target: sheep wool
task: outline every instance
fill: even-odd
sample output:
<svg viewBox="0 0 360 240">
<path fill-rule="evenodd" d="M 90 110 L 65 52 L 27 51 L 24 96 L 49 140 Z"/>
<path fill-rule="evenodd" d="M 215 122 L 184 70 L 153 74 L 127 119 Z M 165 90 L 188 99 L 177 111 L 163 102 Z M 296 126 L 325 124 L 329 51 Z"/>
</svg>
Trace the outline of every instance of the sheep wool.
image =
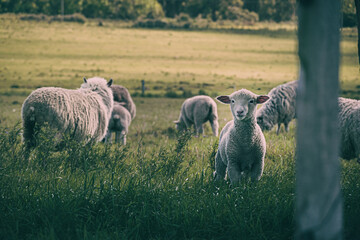
<svg viewBox="0 0 360 240">
<path fill-rule="evenodd" d="M 237 184 L 243 179 L 250 178 L 253 181 L 258 181 L 262 176 L 264 165 L 264 160 L 266 149 L 266 142 L 263 134 L 258 124 L 257 124 L 255 115 L 257 105 L 266 102 L 270 97 L 262 95 L 257 95 L 246 89 L 242 89 L 227 96 L 221 96 L 217 97 L 217 100 L 225 104 L 229 104 L 234 119 L 228 122 L 222 130 L 220 136 L 218 150 L 215 157 L 215 169 L 214 176 L 215 180 L 225 179 L 226 169 L 232 185 Z"/>
<path fill-rule="evenodd" d="M 347 160 L 357 158 L 357 160 L 360 164 L 360 101 L 352 99 L 344 98 L 340 97 L 338 100 L 339 108 L 339 129 L 341 138 L 340 143 L 340 157 L 341 157 Z"/>
<path fill-rule="evenodd" d="M 136 106 L 128 90 L 128 89 L 123 86 L 119 85 L 112 85 L 111 88 L 113 92 L 114 101 L 117 102 L 123 103 L 122 105 L 128 110 L 131 115 L 132 119 L 134 119 L 136 115 Z"/>
<path fill-rule="evenodd" d="M 95 77 L 88 79 L 84 78 L 84 82 L 78 90 L 72 90 L 54 87 L 48 87 L 40 88 L 32 92 L 24 101 L 21 112 L 24 132 L 23 133 L 23 139 L 28 148 L 36 145 L 35 136 L 36 134 L 35 127 L 42 127 L 47 123 L 50 128 L 57 130 L 57 137 L 61 138 L 61 134 L 69 132 L 78 141 L 91 139 L 97 141 L 102 140 L 105 136 L 113 107 L 113 95 L 110 88 L 112 81 L 107 82 L 104 78 Z"/>
<path fill-rule="evenodd" d="M 289 124 L 296 116 L 296 94 L 298 83 L 298 81 L 293 81 L 288 83 L 280 85 L 272 89 L 268 94 L 270 100 L 265 103 L 257 112 L 257 122 L 263 131 L 266 130 L 271 130 L 276 123 L 278 125 L 277 134 L 279 134 L 280 129 L 282 122 L 285 127 L 285 131 L 288 132 L 289 128 Z"/>
<path fill-rule="evenodd" d="M 214 100 L 210 96 L 199 95 L 186 99 L 182 105 L 180 115 L 178 120 L 173 122 L 177 125 L 176 126 L 177 130 L 182 131 L 189 128 L 194 124 L 195 126 L 196 135 L 203 134 L 203 124 L 209 121 L 211 125 L 214 137 L 218 135 L 218 121 L 217 106 Z"/>
<path fill-rule="evenodd" d="M 114 102 L 114 106 L 108 128 L 107 134 L 105 140 L 106 143 L 111 143 L 112 133 L 115 132 L 115 143 L 120 143 L 120 140 L 123 145 L 126 145 L 126 136 L 128 132 L 128 129 L 131 123 L 131 115 L 128 110 L 124 107 L 123 107 L 121 103 L 117 102 Z"/>
</svg>

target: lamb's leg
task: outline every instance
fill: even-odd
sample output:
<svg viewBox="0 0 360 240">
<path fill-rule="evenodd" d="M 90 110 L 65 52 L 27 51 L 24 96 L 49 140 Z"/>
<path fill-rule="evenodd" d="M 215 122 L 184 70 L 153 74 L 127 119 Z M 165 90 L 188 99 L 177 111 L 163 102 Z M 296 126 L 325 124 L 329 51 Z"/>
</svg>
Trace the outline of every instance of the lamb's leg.
<svg viewBox="0 0 360 240">
<path fill-rule="evenodd" d="M 251 179 L 252 182 L 256 182 L 257 181 L 261 178 L 263 172 L 264 164 L 262 160 L 261 162 L 259 162 L 253 165 L 251 171 L 250 175 Z"/>
<path fill-rule="evenodd" d="M 215 157 L 215 170 L 213 174 L 214 176 L 214 180 L 216 181 L 220 180 L 224 180 L 226 171 L 226 166 L 223 162 L 222 160 L 219 152 L 218 151 Z"/>
<path fill-rule="evenodd" d="M 280 130 L 281 126 L 281 123 L 278 123 L 278 126 L 276 134 L 279 135 Z"/>
<path fill-rule="evenodd" d="M 231 184 L 236 186 L 237 185 L 241 182 L 242 175 L 240 170 L 239 167 L 234 164 L 231 164 L 229 161 L 228 168 L 228 175 L 230 179 Z"/>
<path fill-rule="evenodd" d="M 214 136 L 218 136 L 218 123 L 217 119 L 213 120 L 210 120 L 211 128 L 212 126 L 212 131 Z"/>
</svg>

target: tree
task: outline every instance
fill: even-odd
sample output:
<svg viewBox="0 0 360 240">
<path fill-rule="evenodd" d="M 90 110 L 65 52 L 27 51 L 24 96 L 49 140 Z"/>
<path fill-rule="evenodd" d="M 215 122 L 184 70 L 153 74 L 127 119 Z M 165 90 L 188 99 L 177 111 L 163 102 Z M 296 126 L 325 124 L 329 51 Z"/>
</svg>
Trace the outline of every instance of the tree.
<svg viewBox="0 0 360 240">
<path fill-rule="evenodd" d="M 338 109 L 337 105 L 339 64 L 339 53 L 340 5 L 338 0 L 299 0 L 299 24 L 298 28 L 300 68 L 297 108 L 297 141 L 296 182 L 296 234 L 295 239 L 334 239 L 342 239 L 342 198 L 340 186 L 339 139 L 339 134 L 337 130 L 337 121 Z"/>
<path fill-rule="evenodd" d="M 360 0 L 353 0 L 355 1 L 356 11 L 357 21 L 358 37 L 358 53 L 359 65 L 360 63 Z"/>
</svg>

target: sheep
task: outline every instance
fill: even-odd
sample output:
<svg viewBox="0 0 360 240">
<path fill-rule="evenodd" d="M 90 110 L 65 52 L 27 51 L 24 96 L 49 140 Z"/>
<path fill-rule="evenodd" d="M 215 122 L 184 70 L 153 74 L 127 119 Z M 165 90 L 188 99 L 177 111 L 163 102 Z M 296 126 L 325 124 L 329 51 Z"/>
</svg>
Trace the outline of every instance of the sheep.
<svg viewBox="0 0 360 240">
<path fill-rule="evenodd" d="M 360 101 L 358 100 L 351 99 L 339 97 L 338 101 L 339 107 L 339 117 L 338 115 L 339 123 L 339 130 L 341 138 L 340 151 L 340 157 L 347 160 L 357 158 L 357 162 L 360 163 Z"/>
<path fill-rule="evenodd" d="M 120 85 L 112 85 L 111 88 L 113 92 L 114 100 L 114 101 L 122 103 L 124 103 L 123 106 L 130 112 L 132 119 L 134 119 L 136 115 L 136 106 L 132 99 L 128 89 Z"/>
<path fill-rule="evenodd" d="M 298 83 L 297 81 L 293 81 L 288 83 L 280 85 L 272 89 L 268 94 L 270 100 L 266 103 L 258 110 L 257 115 L 257 122 L 263 131 L 267 130 L 271 130 L 276 123 L 278 126 L 276 134 L 278 135 L 282 124 L 283 123 L 285 127 L 285 131 L 288 132 L 289 126 L 290 121 L 296 117 L 296 94 Z"/>
<path fill-rule="evenodd" d="M 217 106 L 214 100 L 208 96 L 200 95 L 186 99 L 182 105 L 180 115 L 178 120 L 174 121 L 177 130 L 182 131 L 191 127 L 194 123 L 195 127 L 196 137 L 199 134 L 203 134 L 203 124 L 208 121 L 210 122 L 212 129 L 213 135 L 216 136 L 218 135 L 218 123 Z"/>
<path fill-rule="evenodd" d="M 122 145 L 126 145 L 126 134 L 128 133 L 128 129 L 131 123 L 131 115 L 129 112 L 126 108 L 122 106 L 122 103 L 116 102 L 114 102 L 114 105 L 111 117 L 108 128 L 107 134 L 105 138 L 105 142 L 107 143 L 111 143 L 112 132 L 115 132 L 115 143 L 119 143 L 121 139 L 121 141 Z"/>
<path fill-rule="evenodd" d="M 259 126 L 256 121 L 256 110 L 257 104 L 261 104 L 267 101 L 269 97 L 265 95 L 257 95 L 246 89 L 241 89 L 228 96 L 218 96 L 216 99 L 222 103 L 226 104 L 230 104 L 230 108 L 233 116 L 233 120 L 229 121 L 221 131 L 218 148 L 215 158 L 215 168 L 214 177 L 215 181 L 225 178 L 226 170 L 229 178 L 232 185 L 236 185 L 243 179 L 251 178 L 252 183 L 253 182 L 260 180 L 263 172 L 264 164 L 264 159 L 266 151 L 266 142 L 263 134 Z"/>
<path fill-rule="evenodd" d="M 51 128 L 57 131 L 57 135 L 55 140 L 61 140 L 61 134 L 67 133 L 71 133 L 72 137 L 77 140 L 91 140 L 98 141 L 102 140 L 105 136 L 113 107 L 113 95 L 110 87 L 112 83 L 112 79 L 107 82 L 104 78 L 95 77 L 88 79 L 84 78 L 84 82 L 78 90 L 72 90 L 55 87 L 46 87 L 40 88 L 32 92 L 25 100 L 22 106 L 21 114 L 23 125 L 23 140 L 28 150 L 36 145 L 35 137 L 36 133 L 36 128 L 44 126 L 46 123 Z"/>
</svg>

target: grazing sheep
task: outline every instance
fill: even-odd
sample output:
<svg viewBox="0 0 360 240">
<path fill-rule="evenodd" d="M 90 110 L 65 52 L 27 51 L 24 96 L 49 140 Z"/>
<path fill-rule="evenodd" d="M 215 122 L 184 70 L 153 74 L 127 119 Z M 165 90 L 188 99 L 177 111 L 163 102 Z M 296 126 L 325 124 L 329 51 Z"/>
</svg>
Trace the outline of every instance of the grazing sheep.
<svg viewBox="0 0 360 240">
<path fill-rule="evenodd" d="M 179 120 L 173 122 L 177 125 L 176 126 L 177 130 L 182 131 L 186 129 L 191 127 L 193 123 L 195 126 L 196 135 L 203 134 L 203 124 L 208 121 L 210 122 L 212 129 L 213 134 L 216 136 L 218 135 L 218 123 L 217 106 L 214 100 L 208 96 L 199 95 L 201 96 L 195 96 L 191 98 L 186 99 L 182 105 Z"/>
<path fill-rule="evenodd" d="M 128 132 L 128 127 L 130 126 L 131 122 L 131 115 L 128 110 L 124 107 L 123 108 L 122 103 L 114 102 L 114 105 L 111 117 L 108 128 L 107 134 L 105 138 L 105 142 L 107 143 L 111 143 L 112 132 L 115 132 L 115 143 L 119 143 L 121 139 L 121 141 L 122 145 L 126 145 L 126 135 Z"/>
<path fill-rule="evenodd" d="M 264 165 L 264 160 L 266 149 L 266 144 L 264 136 L 256 121 L 256 106 L 267 101 L 270 97 L 262 95 L 257 95 L 246 89 L 242 89 L 227 96 L 220 96 L 215 99 L 225 104 L 230 104 L 230 108 L 234 119 L 228 122 L 221 131 L 218 149 L 215 159 L 215 170 L 214 174 L 215 180 L 225 179 L 226 168 L 232 185 L 240 182 L 242 178 L 251 178 L 252 182 L 259 180 L 262 176 Z"/>
<path fill-rule="evenodd" d="M 60 140 L 61 134 L 70 132 L 74 139 L 81 140 L 85 140 L 89 138 L 96 141 L 101 141 L 105 136 L 113 107 L 113 95 L 110 87 L 112 83 L 112 78 L 108 83 L 104 78 L 95 77 L 87 80 L 84 77 L 84 82 L 79 89 L 74 90 L 52 87 L 48 87 L 40 88 L 32 92 L 25 100 L 22 107 L 22 118 L 24 131 L 23 134 L 23 139 L 28 149 L 36 145 L 35 137 L 36 133 L 35 128 L 44 126 L 46 122 L 52 129 L 58 130 L 57 139 Z"/>
<path fill-rule="evenodd" d="M 257 122 L 263 131 L 266 130 L 271 130 L 276 123 L 278 126 L 277 130 L 277 134 L 279 134 L 280 129 L 282 122 L 285 127 L 285 131 L 288 132 L 289 126 L 290 121 L 296 117 L 296 94 L 298 82 L 297 81 L 293 81 L 288 83 L 280 85 L 272 89 L 269 93 L 270 100 L 266 103 L 258 110 L 257 115 Z"/>
<path fill-rule="evenodd" d="M 360 101 L 358 100 L 344 98 L 340 97 L 338 101 L 339 103 L 339 127 L 341 139 L 340 157 L 348 160 L 352 159 L 357 158 L 358 163 L 360 163 Z"/>
<path fill-rule="evenodd" d="M 113 92 L 114 100 L 116 102 L 124 103 L 123 106 L 128 110 L 131 115 L 132 119 L 134 119 L 136 115 L 136 106 L 132 99 L 128 89 L 120 85 L 112 85 L 111 88 Z"/>
</svg>

